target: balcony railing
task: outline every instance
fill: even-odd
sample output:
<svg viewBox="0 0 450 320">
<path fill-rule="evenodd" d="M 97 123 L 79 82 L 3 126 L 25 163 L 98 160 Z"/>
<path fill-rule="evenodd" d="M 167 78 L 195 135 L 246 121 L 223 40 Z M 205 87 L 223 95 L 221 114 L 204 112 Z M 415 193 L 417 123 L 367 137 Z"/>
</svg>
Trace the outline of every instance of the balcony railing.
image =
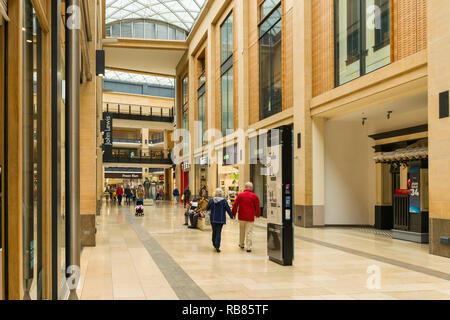
<svg viewBox="0 0 450 320">
<path fill-rule="evenodd" d="M 127 150 L 124 150 L 113 148 L 112 155 L 104 154 L 103 159 L 104 163 L 120 163 L 143 164 L 166 164 L 171 165 L 172 161 L 169 155 L 165 156 L 164 150 L 159 150 L 143 151 L 139 150 L 131 152 Z"/>
<path fill-rule="evenodd" d="M 163 122 L 167 122 L 171 123 L 174 121 L 173 108 L 159 107 L 153 106 L 139 105 L 127 104 L 113 103 L 107 102 L 109 103 L 104 103 L 103 110 L 105 112 L 113 113 L 115 119 L 138 120 L 152 121 Z"/>
<path fill-rule="evenodd" d="M 152 139 L 151 138 L 148 142 L 149 145 L 157 144 L 159 143 L 163 143 L 164 141 L 164 137 L 160 138 Z"/>
</svg>

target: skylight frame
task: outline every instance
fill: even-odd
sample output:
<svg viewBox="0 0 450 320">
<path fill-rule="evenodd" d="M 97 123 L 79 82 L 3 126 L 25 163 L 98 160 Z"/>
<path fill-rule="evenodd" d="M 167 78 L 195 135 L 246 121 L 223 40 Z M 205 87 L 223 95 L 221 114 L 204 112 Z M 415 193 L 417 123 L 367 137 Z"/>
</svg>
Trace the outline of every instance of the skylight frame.
<svg viewBox="0 0 450 320">
<path fill-rule="evenodd" d="M 180 28 L 189 33 L 189 32 L 199 16 L 207 0 L 106 0 L 106 24 L 129 19 L 150 19 L 162 21 Z"/>
</svg>

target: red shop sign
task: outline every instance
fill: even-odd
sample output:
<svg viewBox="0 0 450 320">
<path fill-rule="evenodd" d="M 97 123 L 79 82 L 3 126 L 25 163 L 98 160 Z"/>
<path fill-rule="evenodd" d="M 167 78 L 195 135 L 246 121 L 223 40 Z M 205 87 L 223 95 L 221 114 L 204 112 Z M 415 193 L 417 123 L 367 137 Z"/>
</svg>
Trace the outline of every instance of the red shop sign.
<svg viewBox="0 0 450 320">
<path fill-rule="evenodd" d="M 165 176 L 163 175 L 159 175 L 159 179 L 160 181 L 164 181 L 165 180 Z"/>
<path fill-rule="evenodd" d="M 408 189 L 395 189 L 395 192 L 393 192 L 397 195 L 410 195 L 410 190 Z"/>
</svg>

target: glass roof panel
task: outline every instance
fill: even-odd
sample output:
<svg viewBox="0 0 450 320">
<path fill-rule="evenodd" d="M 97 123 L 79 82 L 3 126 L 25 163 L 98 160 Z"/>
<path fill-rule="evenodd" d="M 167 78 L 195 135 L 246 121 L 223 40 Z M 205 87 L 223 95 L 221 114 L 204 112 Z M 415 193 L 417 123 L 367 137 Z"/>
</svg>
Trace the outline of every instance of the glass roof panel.
<svg viewBox="0 0 450 320">
<path fill-rule="evenodd" d="M 206 0 L 106 0 L 106 24 L 127 19 L 150 19 L 159 20 L 179 27 L 187 31 L 189 31 L 197 19 Z"/>
<path fill-rule="evenodd" d="M 105 70 L 104 80 L 114 80 L 123 82 L 134 83 L 138 83 L 157 86 L 161 86 L 170 87 L 174 88 L 174 79 L 167 77 L 161 77 L 134 73 L 130 73 L 110 70 Z"/>
</svg>

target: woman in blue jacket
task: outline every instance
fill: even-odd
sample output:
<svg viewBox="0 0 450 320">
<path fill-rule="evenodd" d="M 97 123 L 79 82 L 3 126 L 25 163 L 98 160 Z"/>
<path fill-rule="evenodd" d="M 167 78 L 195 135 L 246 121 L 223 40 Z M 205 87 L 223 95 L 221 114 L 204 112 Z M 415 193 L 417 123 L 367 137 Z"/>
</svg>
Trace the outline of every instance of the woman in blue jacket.
<svg viewBox="0 0 450 320">
<path fill-rule="evenodd" d="M 214 191 L 214 196 L 209 202 L 207 206 L 207 211 L 211 211 L 210 219 L 212 228 L 212 242 L 217 252 L 220 252 L 221 234 L 223 226 L 226 222 L 226 211 L 232 220 L 234 217 L 226 199 L 223 198 L 223 190 L 219 188 Z"/>
</svg>

